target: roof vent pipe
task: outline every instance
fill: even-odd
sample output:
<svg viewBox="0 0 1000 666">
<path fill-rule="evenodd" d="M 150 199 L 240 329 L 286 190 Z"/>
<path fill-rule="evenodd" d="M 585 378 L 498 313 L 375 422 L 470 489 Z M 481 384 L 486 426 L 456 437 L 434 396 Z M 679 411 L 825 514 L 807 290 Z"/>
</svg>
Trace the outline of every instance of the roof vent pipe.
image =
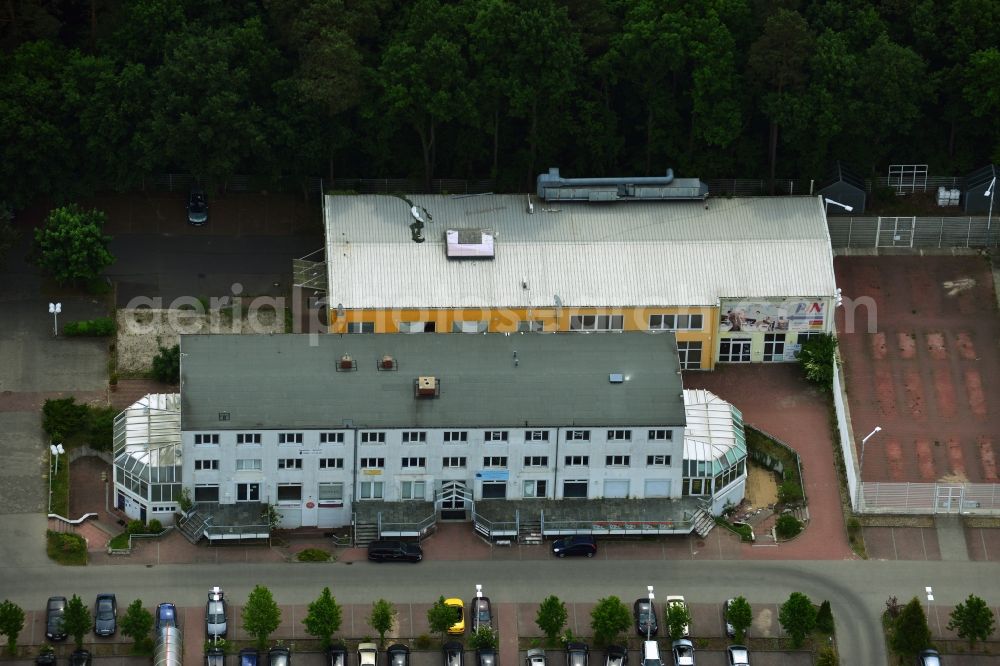
<svg viewBox="0 0 1000 666">
<path fill-rule="evenodd" d="M 536 190 L 539 197 L 545 198 L 545 189 L 550 188 L 575 187 L 590 187 L 630 185 L 667 186 L 674 180 L 673 169 L 667 169 L 666 176 L 641 177 L 597 178 L 561 178 L 557 167 L 551 167 L 548 173 L 539 174 L 536 183 Z"/>
</svg>

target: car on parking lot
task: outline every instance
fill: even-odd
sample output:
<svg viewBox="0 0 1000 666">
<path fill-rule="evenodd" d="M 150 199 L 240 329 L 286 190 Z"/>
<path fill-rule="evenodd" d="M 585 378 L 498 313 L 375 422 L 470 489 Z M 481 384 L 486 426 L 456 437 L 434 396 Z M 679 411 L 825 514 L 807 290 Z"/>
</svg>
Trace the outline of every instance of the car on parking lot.
<svg viewBox="0 0 1000 666">
<path fill-rule="evenodd" d="M 187 204 L 188 223 L 194 226 L 201 226 L 207 223 L 208 215 L 208 206 L 206 197 L 203 189 L 200 186 L 196 185 L 190 189 Z"/>
<path fill-rule="evenodd" d="M 477 666 L 497 666 L 498 660 L 497 650 L 487 647 L 485 648 L 480 648 L 476 650 L 476 662 Z"/>
<path fill-rule="evenodd" d="M 61 641 L 66 639 L 66 632 L 63 625 L 67 601 L 65 597 L 59 596 L 48 598 L 46 610 L 46 639 L 53 641 Z"/>
<path fill-rule="evenodd" d="M 56 654 L 52 650 L 50 645 L 49 650 L 41 653 L 36 657 L 35 662 L 36 666 L 49 666 L 57 663 L 57 659 Z"/>
<path fill-rule="evenodd" d="M 407 645 L 399 644 L 393 644 L 387 648 L 386 652 L 387 658 L 387 666 L 409 666 L 410 654 L 410 650 Z"/>
<path fill-rule="evenodd" d="M 155 629 L 156 635 L 166 628 L 179 628 L 178 618 L 175 604 L 167 602 L 158 604 L 154 615 Z"/>
<path fill-rule="evenodd" d="M 735 629 L 729 619 L 729 611 L 735 601 L 735 598 L 730 598 L 724 603 L 723 615 L 725 626 L 725 632 L 727 637 L 731 638 L 735 638 Z"/>
<path fill-rule="evenodd" d="M 554 541 L 552 547 L 553 554 L 559 557 L 574 556 L 578 556 L 593 557 L 597 551 L 597 546 L 595 538 L 589 535 L 575 535 Z"/>
<path fill-rule="evenodd" d="M 114 635 L 116 631 L 116 621 L 117 611 L 116 598 L 114 594 L 106 593 L 97 595 L 94 608 L 94 626 L 93 631 L 95 635 L 105 637 Z"/>
<path fill-rule="evenodd" d="M 206 650 L 205 657 L 205 666 L 225 666 L 225 650 L 221 647 L 211 647 Z"/>
<path fill-rule="evenodd" d="M 447 633 L 453 635 L 463 635 L 465 631 L 464 602 L 461 599 L 455 598 L 450 598 L 445 600 L 445 605 L 457 609 L 458 619 L 448 628 Z"/>
<path fill-rule="evenodd" d="M 347 666 L 347 649 L 342 645 L 335 645 L 329 647 L 326 652 L 326 666 Z"/>
<path fill-rule="evenodd" d="M 727 647 L 727 662 L 728 666 L 749 666 L 749 652 L 748 648 L 742 645 L 731 645 Z"/>
<path fill-rule="evenodd" d="M 587 666 L 589 661 L 589 648 L 585 643 L 579 642 L 568 642 L 565 647 L 566 655 L 566 666 Z"/>
<path fill-rule="evenodd" d="M 206 635 L 209 637 L 226 637 L 228 628 L 227 621 L 227 602 L 225 601 L 224 594 L 220 588 L 216 586 L 209 591 L 206 606 Z"/>
<path fill-rule="evenodd" d="M 291 653 L 289 649 L 285 647 L 277 646 L 269 649 L 268 658 L 269 666 L 290 666 L 291 662 Z"/>
<path fill-rule="evenodd" d="M 670 608 L 677 606 L 687 609 L 687 606 L 684 597 L 679 595 L 666 596 L 666 602 L 668 613 Z M 682 632 L 682 637 L 687 638 L 690 634 L 690 628 L 688 624 L 684 624 Z"/>
<path fill-rule="evenodd" d="M 376 643 L 366 642 L 358 644 L 358 662 L 359 666 L 376 666 L 378 649 Z"/>
<path fill-rule="evenodd" d="M 658 630 L 658 625 L 655 608 L 652 602 L 647 598 L 639 598 L 634 603 L 633 610 L 636 632 L 641 637 L 656 637 Z"/>
<path fill-rule="evenodd" d="M 538 648 L 532 648 L 527 651 L 525 660 L 526 666 L 547 666 L 547 660 L 544 649 Z"/>
<path fill-rule="evenodd" d="M 470 603 L 470 615 L 472 622 L 472 633 L 477 632 L 480 627 L 492 627 L 492 618 L 491 603 L 488 597 L 483 596 L 474 598 Z"/>
<path fill-rule="evenodd" d="M 239 653 L 239 666 L 258 666 L 260 657 L 258 651 L 253 648 L 242 648 Z"/>
<path fill-rule="evenodd" d="M 442 646 L 443 666 L 464 666 L 464 646 L 459 641 L 448 641 Z"/>
<path fill-rule="evenodd" d="M 695 666 L 695 653 L 693 643 L 688 639 L 680 639 L 672 642 L 672 649 L 674 661 L 674 666 Z"/>
<path fill-rule="evenodd" d="M 422 560 L 422 550 L 419 544 L 412 543 L 396 540 L 380 540 L 372 542 L 368 545 L 368 560 L 377 562 L 394 561 L 418 562 Z"/>
<path fill-rule="evenodd" d="M 939 653 L 937 650 L 928 648 L 920 652 L 917 659 L 918 666 L 941 666 L 941 662 Z"/>
<path fill-rule="evenodd" d="M 659 647 L 656 641 L 651 640 L 643 642 L 642 655 L 643 657 L 642 666 L 663 666 L 659 655 Z"/>
<path fill-rule="evenodd" d="M 628 651 L 626 647 L 622 646 L 616 646 L 612 645 L 607 647 L 605 653 L 605 666 L 627 666 L 628 662 Z"/>
<path fill-rule="evenodd" d="M 91 653 L 86 650 L 80 649 L 75 651 L 70 655 L 69 664 L 71 666 L 92 666 L 93 660 Z"/>
</svg>

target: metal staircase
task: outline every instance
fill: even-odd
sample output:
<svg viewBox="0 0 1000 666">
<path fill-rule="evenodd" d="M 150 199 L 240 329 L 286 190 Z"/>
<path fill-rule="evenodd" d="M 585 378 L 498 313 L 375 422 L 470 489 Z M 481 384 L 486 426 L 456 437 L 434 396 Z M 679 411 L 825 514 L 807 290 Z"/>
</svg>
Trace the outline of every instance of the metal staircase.
<svg viewBox="0 0 1000 666">
<path fill-rule="evenodd" d="M 518 532 L 518 542 L 525 545 L 541 545 L 543 538 L 540 519 L 527 519 L 520 522 Z"/>
<path fill-rule="evenodd" d="M 204 529 L 209 522 L 210 518 L 199 514 L 196 507 L 178 521 L 178 529 L 185 538 L 192 544 L 197 544 L 204 536 Z"/>
<path fill-rule="evenodd" d="M 355 547 L 365 547 L 370 543 L 377 540 L 379 536 L 377 523 L 355 522 L 354 527 L 354 543 Z"/>
<path fill-rule="evenodd" d="M 712 531 L 716 525 L 714 517 L 708 512 L 703 509 L 698 509 L 693 517 L 694 531 L 699 537 L 704 538 Z"/>
</svg>

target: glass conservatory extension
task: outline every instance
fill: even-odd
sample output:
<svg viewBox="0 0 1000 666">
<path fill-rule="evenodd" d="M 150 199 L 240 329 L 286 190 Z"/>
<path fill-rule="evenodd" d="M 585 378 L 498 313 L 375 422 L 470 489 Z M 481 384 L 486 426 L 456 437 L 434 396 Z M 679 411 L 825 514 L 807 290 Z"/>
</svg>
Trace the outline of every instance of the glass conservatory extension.
<svg viewBox="0 0 1000 666">
<path fill-rule="evenodd" d="M 685 430 L 682 492 L 684 496 L 701 496 L 711 502 L 712 514 L 719 515 L 727 503 L 739 504 L 743 500 L 745 491 L 747 451 L 742 414 L 738 409 L 707 390 L 684 390 L 685 409 L 687 422 Z"/>
<path fill-rule="evenodd" d="M 166 524 L 172 523 L 182 488 L 182 453 L 180 427 L 180 394 L 149 394 L 116 416 L 114 427 L 115 506 L 131 518 L 145 522 L 155 518 Z"/>
</svg>

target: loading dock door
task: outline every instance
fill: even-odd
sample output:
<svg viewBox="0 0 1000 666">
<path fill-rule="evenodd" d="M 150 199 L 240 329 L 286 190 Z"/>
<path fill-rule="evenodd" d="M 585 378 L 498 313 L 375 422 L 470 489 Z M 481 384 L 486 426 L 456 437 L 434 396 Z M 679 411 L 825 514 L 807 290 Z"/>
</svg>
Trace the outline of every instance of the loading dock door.
<svg viewBox="0 0 1000 666">
<path fill-rule="evenodd" d="M 650 479 L 645 481 L 645 487 L 644 498 L 669 498 L 671 491 L 671 480 L 667 479 Z"/>
<path fill-rule="evenodd" d="M 629 480 L 607 479 L 604 483 L 604 497 L 609 498 L 624 498 L 628 497 L 629 491 Z"/>
</svg>

